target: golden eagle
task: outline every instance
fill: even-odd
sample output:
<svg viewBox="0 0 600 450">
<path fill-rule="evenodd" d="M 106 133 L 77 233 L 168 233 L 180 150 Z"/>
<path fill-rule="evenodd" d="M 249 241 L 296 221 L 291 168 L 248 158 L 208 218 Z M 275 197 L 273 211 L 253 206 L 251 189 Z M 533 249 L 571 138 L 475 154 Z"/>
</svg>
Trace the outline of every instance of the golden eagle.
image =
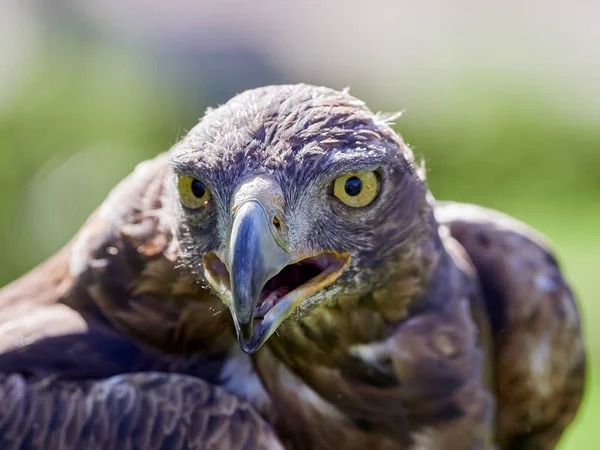
<svg viewBox="0 0 600 450">
<path fill-rule="evenodd" d="M 385 119 L 347 93 L 302 84 L 251 89 L 210 112 L 168 152 L 142 164 L 116 188 L 65 248 L 27 275 L 0 290 L 0 449 L 455 449 L 552 450 L 577 411 L 582 394 L 585 362 L 578 311 L 571 291 L 545 241 L 536 232 L 506 215 L 476 206 L 435 201 L 411 152 Z"/>
</svg>

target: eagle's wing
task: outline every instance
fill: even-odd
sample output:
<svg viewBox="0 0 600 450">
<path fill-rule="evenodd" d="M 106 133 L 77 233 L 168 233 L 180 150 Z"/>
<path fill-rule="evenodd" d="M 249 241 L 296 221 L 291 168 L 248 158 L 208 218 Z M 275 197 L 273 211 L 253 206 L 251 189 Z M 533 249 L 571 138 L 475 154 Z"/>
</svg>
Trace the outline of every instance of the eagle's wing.
<svg viewBox="0 0 600 450">
<path fill-rule="evenodd" d="M 179 278 L 162 251 L 169 233 L 153 215 L 160 214 L 161 194 L 157 187 L 162 185 L 166 170 L 164 156 L 141 166 L 115 190 L 104 204 L 90 219 L 70 244 L 40 267 L 0 291 L 0 449 L 208 449 L 281 448 L 275 433 L 251 406 L 214 384 L 225 362 L 227 344 L 203 348 L 202 342 L 219 342 L 224 338 L 213 316 L 204 312 L 215 303 L 206 294 L 194 296 L 196 303 L 185 300 L 202 289 Z M 143 329 L 158 341 L 170 335 L 175 343 L 184 339 L 178 331 L 176 315 L 160 314 L 160 306 L 168 312 L 177 307 L 177 300 L 192 308 L 187 315 L 201 326 L 195 354 L 186 356 L 160 351 L 118 328 L 119 322 L 109 320 L 118 317 L 133 330 Z M 162 268 L 162 272 L 152 278 L 148 274 Z"/>
<path fill-rule="evenodd" d="M 218 449 L 273 449 L 282 448 L 273 430 L 250 405 L 223 389 L 188 373 L 209 373 L 211 362 L 200 355 L 192 361 L 183 361 L 155 354 L 118 334 L 83 322 L 79 315 L 62 304 L 42 308 L 0 328 L 4 350 L 0 355 L 0 448 L 5 449 Z M 35 338 L 40 333 L 46 334 L 43 338 Z M 177 370 L 185 373 L 169 373 Z"/>
<path fill-rule="evenodd" d="M 497 437 L 502 449 L 549 449 L 554 447 L 564 429 L 572 420 L 578 408 L 583 391 L 585 361 L 578 310 L 571 291 L 549 247 L 537 233 L 523 224 L 503 214 L 476 206 L 454 203 L 439 203 L 436 207 L 436 216 L 440 223 L 448 226 L 452 235 L 466 250 L 477 270 L 485 299 L 494 337 L 495 353 L 494 357 L 496 388 L 498 399 Z"/>
<path fill-rule="evenodd" d="M 252 408 L 225 390 L 196 378 L 183 375 L 153 372 L 114 376 L 100 380 L 73 381 L 49 378 L 31 381 L 22 375 L 0 375 L 0 448 L 5 449 L 170 449 L 277 449 L 282 448 L 272 430 Z"/>
</svg>

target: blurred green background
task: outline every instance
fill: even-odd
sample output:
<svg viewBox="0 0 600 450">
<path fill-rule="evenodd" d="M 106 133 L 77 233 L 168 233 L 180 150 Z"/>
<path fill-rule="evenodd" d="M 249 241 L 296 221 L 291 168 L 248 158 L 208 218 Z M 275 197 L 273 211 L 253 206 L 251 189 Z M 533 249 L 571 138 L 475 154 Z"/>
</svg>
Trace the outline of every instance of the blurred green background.
<svg viewBox="0 0 600 450">
<path fill-rule="evenodd" d="M 462 0 L 450 8 L 442 1 L 417 4 L 376 0 L 367 8 L 359 2 L 337 3 L 338 7 L 313 3 L 256 2 L 243 6 L 224 3 L 196 5 L 180 0 L 160 6 L 130 0 L 81 3 L 59 0 L 50 7 L 42 2 L 6 0 L 0 11 L 0 286 L 23 273 L 64 245 L 111 188 L 139 162 L 166 150 L 200 118 L 205 108 L 223 102 L 239 91 L 265 84 L 303 81 L 340 88 L 348 85 L 375 110 L 407 110 L 395 127 L 427 163 L 431 189 L 437 198 L 473 202 L 502 210 L 537 227 L 554 242 L 558 257 L 575 289 L 581 307 L 589 358 L 588 387 L 583 408 L 561 445 L 562 450 L 596 449 L 594 431 L 600 412 L 600 328 L 593 327 L 600 314 L 598 270 L 600 258 L 600 66 L 597 50 L 600 40 L 594 20 L 600 8 L 581 3 L 504 3 L 483 8 L 478 2 Z"/>
</svg>

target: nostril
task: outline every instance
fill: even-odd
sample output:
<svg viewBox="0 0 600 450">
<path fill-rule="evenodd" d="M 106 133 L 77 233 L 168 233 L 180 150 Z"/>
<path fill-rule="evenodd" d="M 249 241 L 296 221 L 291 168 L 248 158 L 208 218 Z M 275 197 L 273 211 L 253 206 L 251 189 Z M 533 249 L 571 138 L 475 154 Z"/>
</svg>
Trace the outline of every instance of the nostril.
<svg viewBox="0 0 600 450">
<path fill-rule="evenodd" d="M 273 219 L 273 224 L 278 231 L 281 231 L 281 223 L 277 216 L 276 215 Z"/>
</svg>

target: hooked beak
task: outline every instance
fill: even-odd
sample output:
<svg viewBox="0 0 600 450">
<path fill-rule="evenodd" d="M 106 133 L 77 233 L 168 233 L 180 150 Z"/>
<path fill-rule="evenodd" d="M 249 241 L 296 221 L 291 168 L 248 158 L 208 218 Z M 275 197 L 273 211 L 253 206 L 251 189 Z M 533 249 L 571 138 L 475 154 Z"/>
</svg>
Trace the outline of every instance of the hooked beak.
<svg viewBox="0 0 600 450">
<path fill-rule="evenodd" d="M 248 343 L 251 339 L 253 331 L 253 319 L 259 296 L 266 282 L 277 273 L 291 261 L 290 255 L 275 240 L 271 231 L 265 210 L 257 201 L 249 201 L 240 207 L 235 217 L 231 231 L 229 259 L 230 281 L 233 300 L 233 312 L 235 322 L 244 342 Z"/>
<path fill-rule="evenodd" d="M 229 308 L 231 312 L 241 348 L 246 352 L 251 353 L 258 350 L 300 303 L 306 298 L 337 280 L 349 262 L 349 256 L 327 251 L 316 255 L 299 255 L 287 249 L 287 244 L 267 212 L 272 209 L 270 204 L 265 206 L 257 200 L 253 199 L 243 203 L 237 208 L 232 224 L 229 243 L 224 263 L 214 251 L 204 257 L 204 270 L 206 278 Z"/>
</svg>

